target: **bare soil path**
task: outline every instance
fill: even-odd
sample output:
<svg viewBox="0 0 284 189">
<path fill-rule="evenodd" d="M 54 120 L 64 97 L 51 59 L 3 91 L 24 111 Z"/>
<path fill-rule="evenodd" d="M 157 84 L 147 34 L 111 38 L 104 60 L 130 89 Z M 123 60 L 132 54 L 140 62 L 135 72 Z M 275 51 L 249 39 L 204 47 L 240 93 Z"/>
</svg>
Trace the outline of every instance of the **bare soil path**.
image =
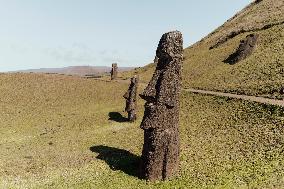
<svg viewBox="0 0 284 189">
<path fill-rule="evenodd" d="M 284 100 L 271 99 L 262 97 L 250 96 L 246 95 L 242 95 L 227 93 L 211 91 L 203 90 L 199 90 L 191 88 L 186 88 L 188 89 L 182 89 L 183 91 L 195 93 L 211 95 L 223 97 L 227 97 L 232 98 L 239 99 L 256 102 L 265 104 L 276 105 L 284 107 Z M 129 83 L 131 81 L 127 80 L 114 80 L 113 82 Z M 138 85 L 146 87 L 147 84 L 143 83 L 141 83 Z M 98 79 L 99 80 L 103 81 L 107 81 L 108 80 Z"/>
<path fill-rule="evenodd" d="M 215 92 L 213 91 L 199 90 L 188 88 L 190 89 L 183 89 L 184 91 L 196 93 L 212 95 L 224 97 L 228 97 L 233 98 L 245 100 L 262 103 L 267 104 L 282 106 L 284 107 L 284 100 L 268 99 L 268 98 L 252 96 L 242 95 L 233 94 L 229 93 Z"/>
</svg>

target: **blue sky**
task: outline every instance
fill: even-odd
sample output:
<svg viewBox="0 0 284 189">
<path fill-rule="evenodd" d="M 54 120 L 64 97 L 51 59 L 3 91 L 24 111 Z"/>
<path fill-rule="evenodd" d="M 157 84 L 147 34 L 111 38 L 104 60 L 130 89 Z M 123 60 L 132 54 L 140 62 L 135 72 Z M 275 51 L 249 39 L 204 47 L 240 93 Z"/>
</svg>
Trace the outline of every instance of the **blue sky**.
<svg viewBox="0 0 284 189">
<path fill-rule="evenodd" d="M 173 30 L 180 30 L 184 36 L 184 47 L 187 47 L 199 40 L 215 29 L 252 1 L 250 0 L 235 0 L 231 1 L 225 0 L 132 0 L 0 0 L 0 71 L 9 71 L 23 69 L 59 67 L 81 65 L 103 66 L 104 65 L 109 66 L 114 62 L 118 62 L 119 66 L 142 66 L 148 64 L 153 60 L 158 42 L 163 33 Z"/>
</svg>

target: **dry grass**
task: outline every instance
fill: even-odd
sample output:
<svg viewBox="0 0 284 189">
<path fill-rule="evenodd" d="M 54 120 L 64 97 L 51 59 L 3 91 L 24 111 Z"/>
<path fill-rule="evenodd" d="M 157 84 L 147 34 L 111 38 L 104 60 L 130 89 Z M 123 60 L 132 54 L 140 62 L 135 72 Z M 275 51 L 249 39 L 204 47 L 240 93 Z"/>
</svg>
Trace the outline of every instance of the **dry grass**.
<svg viewBox="0 0 284 189">
<path fill-rule="evenodd" d="M 122 111 L 124 107 L 123 94 L 127 88 L 127 83 L 107 82 L 65 76 L 30 74 L 0 75 L 0 97 L 1 101 L 0 130 L 1 135 L 0 146 L 0 188 L 174 188 L 220 188 L 282 188 L 284 175 L 283 148 L 284 139 L 283 120 L 283 109 L 272 106 L 262 106 L 258 104 L 222 98 L 183 93 L 182 97 L 181 110 L 181 168 L 179 177 L 165 182 L 147 183 L 137 178 L 137 165 L 142 147 L 143 133 L 139 126 L 143 112 L 143 101 L 139 98 L 139 120 L 134 123 L 127 123 L 119 114 L 126 116 Z M 109 112 L 119 112 L 110 117 L 114 120 L 109 120 Z"/>
<path fill-rule="evenodd" d="M 284 121 L 283 108 L 224 98 L 183 93 L 181 100 L 181 167 L 179 176 L 165 182 L 148 183 L 137 178 L 137 166 L 143 142 L 143 132 L 139 127 L 143 111 L 143 101 L 139 99 L 138 121 L 134 123 L 124 122 L 124 100 L 122 96 L 128 87 L 127 83 L 107 82 L 76 77 L 48 74 L 0 74 L 0 188 L 284 188 L 284 182 L 284 131 L 283 127 Z M 235 37 L 213 50 L 209 50 L 219 37 L 237 27 L 250 27 L 281 20 L 283 16 L 283 1 L 274 1 L 263 0 L 258 5 L 249 7 L 201 42 L 185 50 L 185 58 L 183 74 L 183 86 L 188 87 L 280 98 L 279 89 L 283 83 L 283 68 L 284 30 L 282 25 L 258 32 L 260 36 L 260 41 L 253 55 L 236 65 L 227 65 L 222 62 L 238 45 L 239 40 L 249 33 L 244 33 Z M 152 76 L 155 65 L 150 65 L 131 72 L 119 74 L 120 78 L 126 79 L 135 74 L 140 75 L 141 82 L 147 82 Z"/>
<path fill-rule="evenodd" d="M 184 87 L 190 87 L 210 90 L 252 95 L 259 96 L 264 96 L 274 98 L 283 98 L 279 93 L 284 81 L 284 74 L 283 70 L 284 64 L 284 54 L 283 50 L 284 46 L 284 24 L 264 31 L 257 32 L 260 36 L 257 46 L 253 54 L 246 59 L 234 65 L 225 64 L 223 61 L 238 47 L 240 40 L 244 38 L 248 33 L 237 36 L 226 43 L 215 49 L 208 50 L 208 45 L 202 44 L 196 46 L 185 51 L 186 59 L 184 65 Z"/>
<path fill-rule="evenodd" d="M 284 74 L 283 70 L 284 64 L 284 24 L 280 25 L 264 30 L 256 31 L 260 36 L 257 47 L 252 55 L 246 59 L 234 65 L 229 65 L 223 62 L 231 54 L 235 51 L 239 44 L 239 42 L 252 32 L 244 32 L 230 39 L 216 48 L 209 50 L 209 48 L 218 42 L 218 40 L 228 35 L 233 31 L 244 30 L 252 30 L 268 24 L 280 22 L 284 20 L 284 2 L 280 0 L 264 0 L 259 3 L 250 5 L 211 34 L 206 37 L 201 41 L 188 48 L 185 49 L 185 56 L 183 72 L 183 87 L 235 93 L 283 99 L 279 92 L 283 86 L 284 80 Z M 152 65 L 136 70 L 143 81 L 149 81 L 156 66 Z M 130 76 L 129 71 L 124 77 Z"/>
</svg>

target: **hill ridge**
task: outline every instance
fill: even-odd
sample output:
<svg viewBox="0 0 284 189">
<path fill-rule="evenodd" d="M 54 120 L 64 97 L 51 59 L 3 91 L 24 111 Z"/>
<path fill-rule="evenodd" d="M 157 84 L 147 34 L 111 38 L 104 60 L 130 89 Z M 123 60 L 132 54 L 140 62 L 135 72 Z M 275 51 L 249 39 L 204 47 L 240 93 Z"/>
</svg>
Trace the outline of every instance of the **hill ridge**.
<svg viewBox="0 0 284 189">
<path fill-rule="evenodd" d="M 217 43 L 209 48 L 210 50 L 218 47 L 228 41 L 228 40 L 233 38 L 240 34 L 246 33 L 249 32 L 255 32 L 269 29 L 275 26 L 278 26 L 284 24 L 284 20 L 276 23 L 271 23 L 263 26 L 259 28 L 255 28 L 247 29 L 248 30 L 241 29 L 237 31 L 235 31 L 226 36 L 225 36 L 217 41 Z"/>
<path fill-rule="evenodd" d="M 183 88 L 192 88 L 212 91 L 216 91 L 253 96 L 259 96 L 271 98 L 283 99 L 284 95 L 281 93 L 281 89 L 284 88 L 284 74 L 283 70 L 284 64 L 284 0 L 262 0 L 252 2 L 219 27 L 198 42 L 184 49 L 183 80 Z M 242 41 L 250 34 L 254 34 L 259 36 L 257 43 L 251 55 L 233 65 L 229 65 L 224 62 L 231 55 L 236 51 Z M 146 82 L 150 79 L 155 68 L 155 64 L 150 64 L 141 69 L 135 70 L 132 74 L 138 74 Z M 126 73 L 124 77 L 129 77 L 132 73 Z"/>
</svg>

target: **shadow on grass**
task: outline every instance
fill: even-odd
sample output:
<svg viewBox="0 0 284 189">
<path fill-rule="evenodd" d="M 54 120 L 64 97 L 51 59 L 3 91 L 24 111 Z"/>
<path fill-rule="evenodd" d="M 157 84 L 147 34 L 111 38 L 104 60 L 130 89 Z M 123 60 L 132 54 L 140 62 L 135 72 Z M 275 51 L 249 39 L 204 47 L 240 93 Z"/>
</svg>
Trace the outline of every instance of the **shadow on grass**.
<svg viewBox="0 0 284 189">
<path fill-rule="evenodd" d="M 115 121 L 118 122 L 128 122 L 129 120 L 121 115 L 119 112 L 109 112 L 109 120 Z"/>
<path fill-rule="evenodd" d="M 99 153 L 99 155 L 95 158 L 102 160 L 104 160 L 109 166 L 112 170 L 120 170 L 129 175 L 132 176 L 138 177 L 138 172 L 140 157 L 131 153 L 130 152 L 125 150 L 106 146 L 101 145 L 97 146 L 93 146 L 89 148 L 92 152 Z"/>
</svg>

